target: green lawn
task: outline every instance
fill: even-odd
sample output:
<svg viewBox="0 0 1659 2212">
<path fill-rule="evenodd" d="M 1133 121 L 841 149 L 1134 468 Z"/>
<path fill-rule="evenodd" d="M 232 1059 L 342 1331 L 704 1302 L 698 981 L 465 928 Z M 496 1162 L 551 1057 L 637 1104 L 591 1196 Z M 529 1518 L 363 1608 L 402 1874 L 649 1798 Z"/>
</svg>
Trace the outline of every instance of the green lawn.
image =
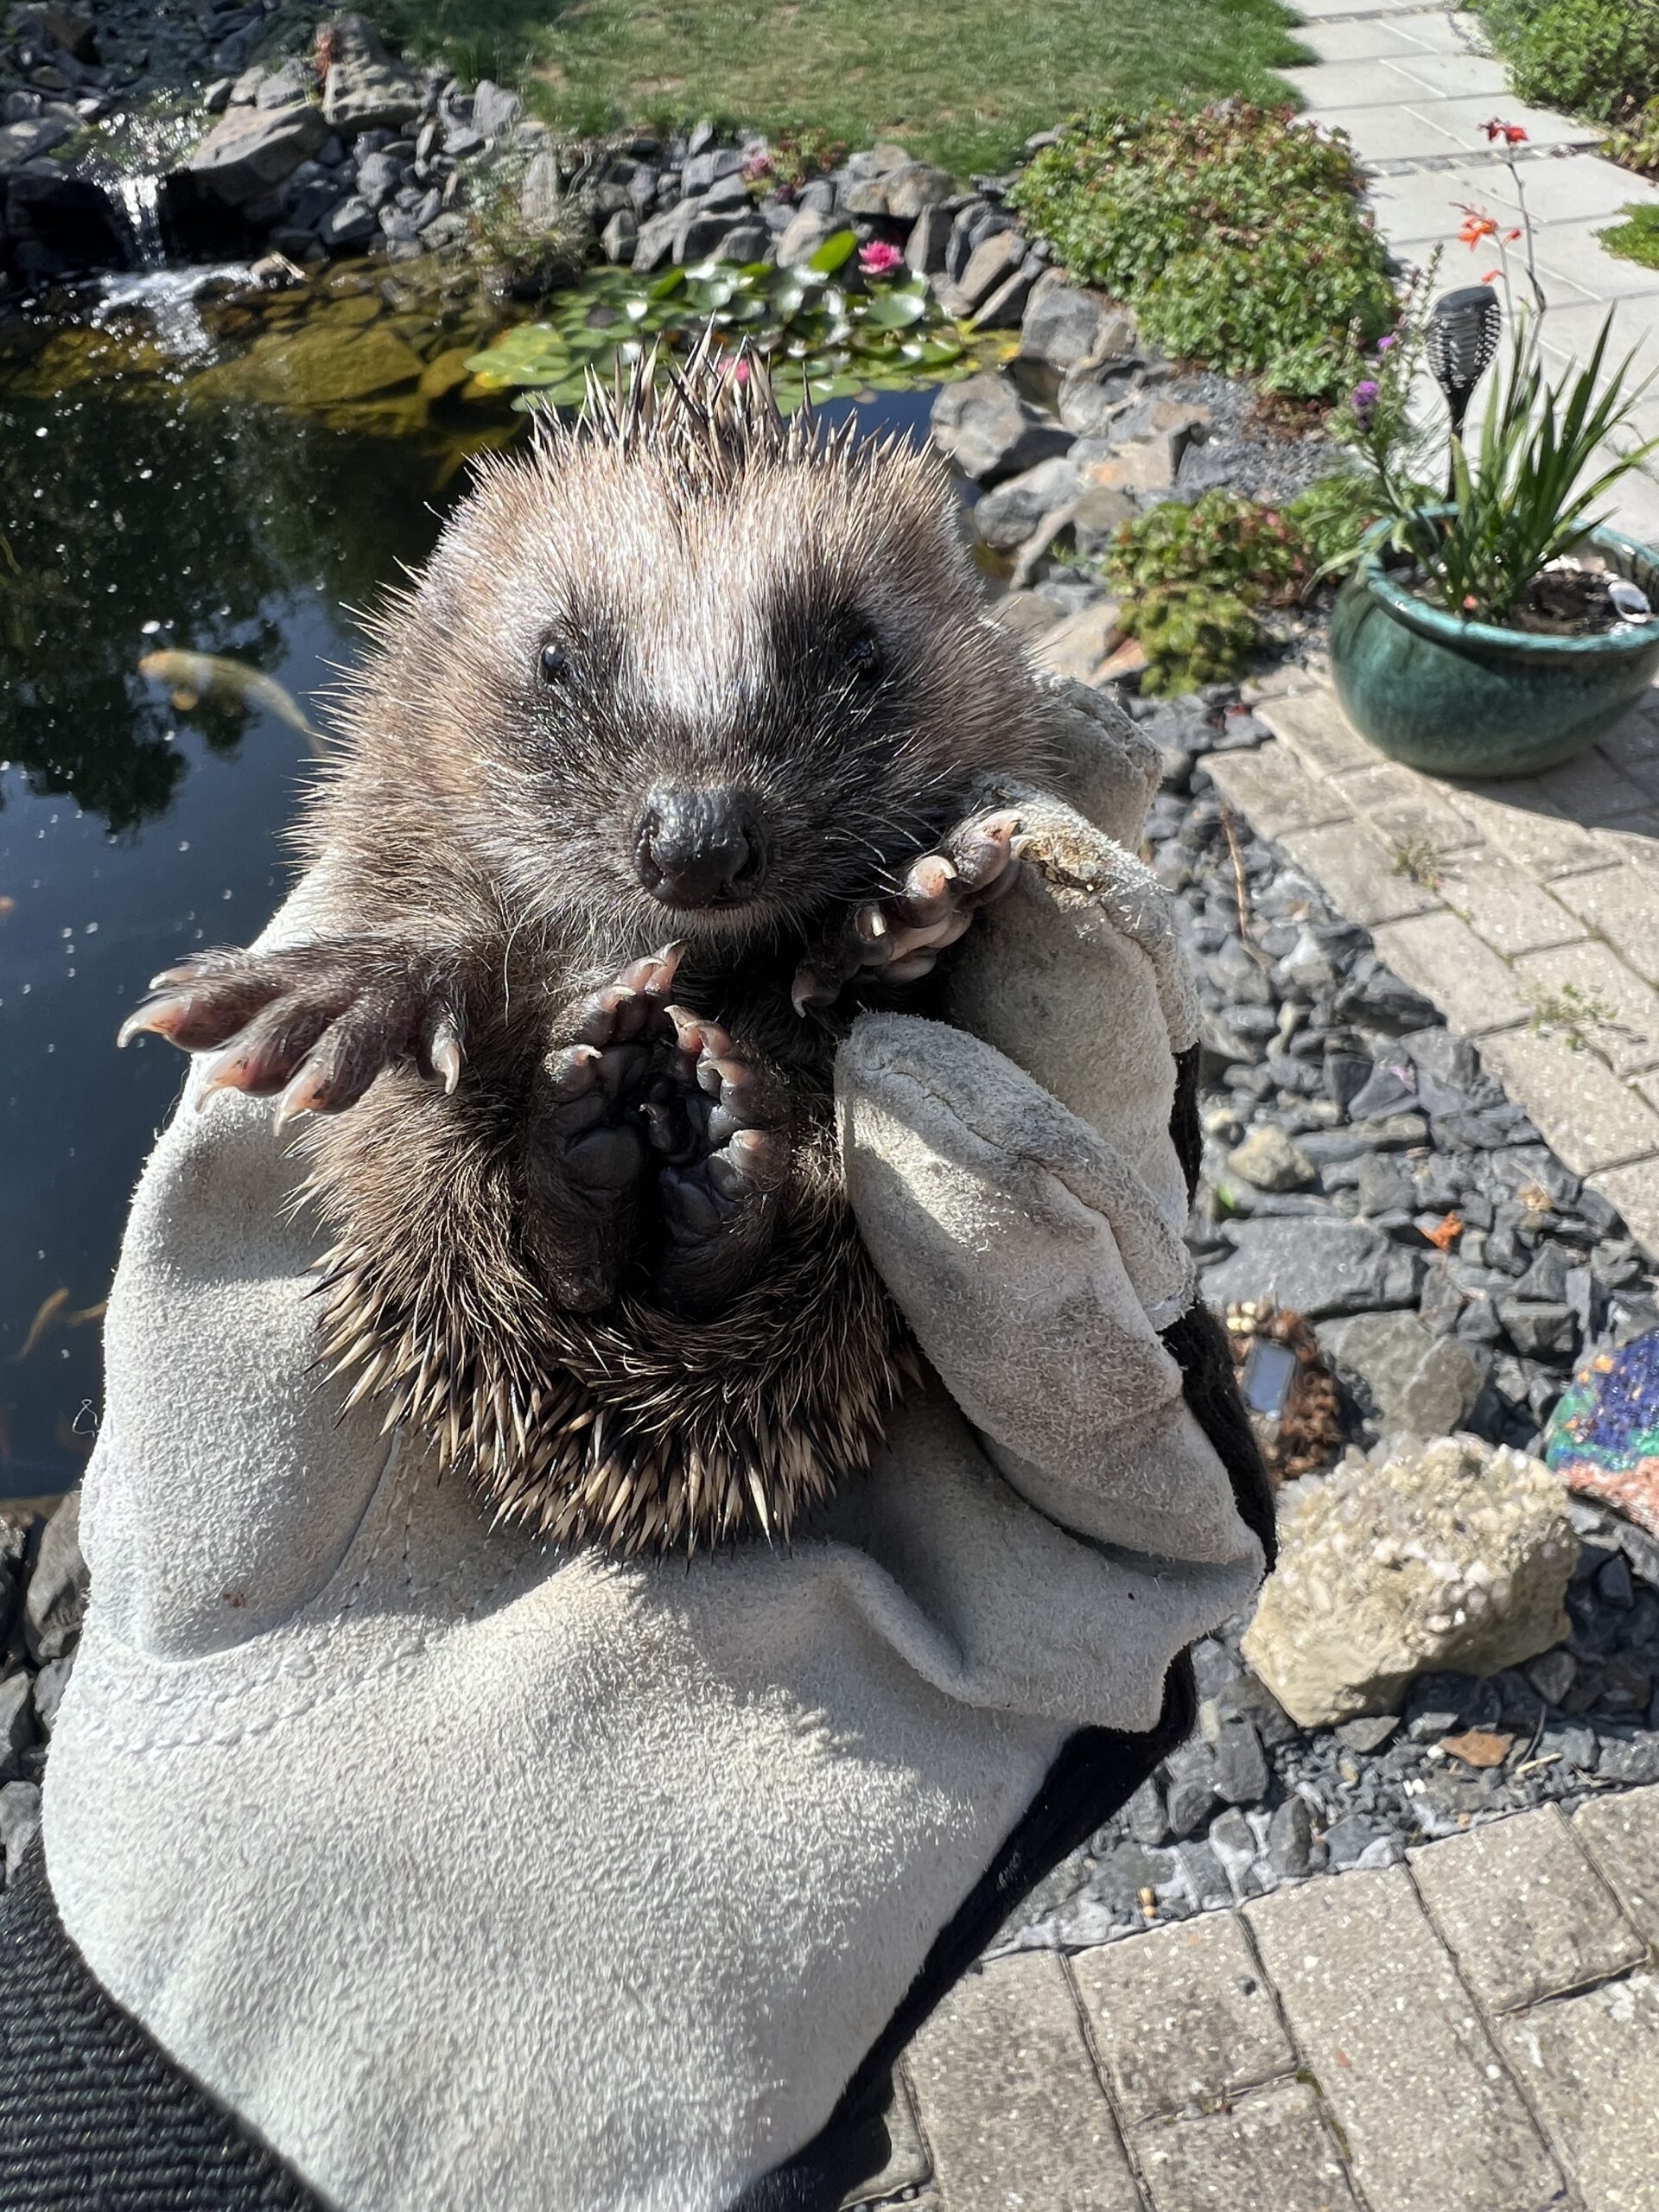
<svg viewBox="0 0 1659 2212">
<path fill-rule="evenodd" d="M 552 120 L 587 130 L 711 117 L 777 131 L 818 125 L 853 146 L 889 135 L 961 175 L 1005 168 L 1027 136 L 1087 105 L 1107 100 L 1198 102 L 1230 93 L 1276 100 L 1289 97 L 1273 69 L 1308 58 L 1288 35 L 1292 19 L 1275 0 L 677 0 L 677 4 L 635 4 L 633 0 L 397 0 L 376 13 L 417 50 L 447 49 L 463 70 L 529 80 L 537 109 Z"/>
</svg>

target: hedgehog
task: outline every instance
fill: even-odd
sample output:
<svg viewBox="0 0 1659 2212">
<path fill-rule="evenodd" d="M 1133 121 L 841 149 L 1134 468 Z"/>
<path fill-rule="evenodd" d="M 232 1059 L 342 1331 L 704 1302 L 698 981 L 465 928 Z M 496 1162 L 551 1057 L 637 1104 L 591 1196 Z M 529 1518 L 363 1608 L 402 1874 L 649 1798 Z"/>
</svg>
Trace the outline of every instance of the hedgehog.
<svg viewBox="0 0 1659 2212">
<path fill-rule="evenodd" d="M 496 1515 L 553 1542 L 631 1553 L 786 1535 L 804 1510 L 863 1467 L 918 1357 L 860 1240 L 845 1194 L 833 1116 L 833 1055 L 861 1007 L 913 1003 L 938 957 L 1015 879 L 1018 820 L 974 806 L 986 777 L 1043 780 L 1042 707 L 1018 643 L 988 617 L 947 471 L 926 449 L 779 410 L 760 362 L 704 347 L 681 370 L 643 361 L 569 419 L 543 417 L 526 451 L 487 458 L 424 569 L 372 620 L 368 651 L 336 702 L 337 744 L 305 799 L 296 841 L 321 935 L 271 949 L 208 950 L 163 972 L 120 1034 L 149 1031 L 210 1060 L 198 1101 L 226 1087 L 276 1098 L 329 1247 L 319 1264 L 320 1366 L 349 1406 L 371 1398 L 474 1482 Z"/>
</svg>

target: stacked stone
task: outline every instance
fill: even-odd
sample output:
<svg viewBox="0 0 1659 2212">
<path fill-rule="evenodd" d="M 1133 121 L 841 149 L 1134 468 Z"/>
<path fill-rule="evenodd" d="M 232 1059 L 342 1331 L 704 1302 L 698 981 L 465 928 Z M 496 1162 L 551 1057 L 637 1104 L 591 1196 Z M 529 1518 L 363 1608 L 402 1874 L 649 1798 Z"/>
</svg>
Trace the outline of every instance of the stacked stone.
<svg viewBox="0 0 1659 2212">
<path fill-rule="evenodd" d="M 0 1507 L 0 1883 L 10 1878 L 39 1827 L 41 1782 L 53 1726 L 72 1665 L 85 1605 L 86 1577 L 78 1543 L 79 1491 L 67 1496 L 50 1518 Z"/>
</svg>

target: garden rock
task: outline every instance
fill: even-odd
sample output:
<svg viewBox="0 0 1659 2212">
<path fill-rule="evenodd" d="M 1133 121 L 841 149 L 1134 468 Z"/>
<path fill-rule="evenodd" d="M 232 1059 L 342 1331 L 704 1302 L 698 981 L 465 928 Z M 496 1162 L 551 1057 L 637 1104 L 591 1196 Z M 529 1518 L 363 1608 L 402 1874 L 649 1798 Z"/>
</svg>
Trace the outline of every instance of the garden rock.
<svg viewBox="0 0 1659 2212">
<path fill-rule="evenodd" d="M 288 179 L 301 162 L 316 155 L 329 132 L 322 113 L 312 105 L 300 105 L 268 111 L 242 109 L 231 111 L 191 156 L 186 166 L 188 172 L 212 189 L 228 207 L 241 207 Z"/>
<path fill-rule="evenodd" d="M 1078 487 L 1076 471 L 1067 456 L 1056 455 L 1006 480 L 982 498 L 973 511 L 974 525 L 982 540 L 995 550 L 1009 550 L 1025 544 L 1046 518 L 1057 517 L 1076 494 Z"/>
<path fill-rule="evenodd" d="M 19 1777 L 22 1756 L 35 1741 L 35 1728 L 31 1706 L 31 1678 L 21 1669 L 0 1681 L 0 1785 Z"/>
<path fill-rule="evenodd" d="M 283 108 L 308 99 L 310 89 L 310 79 L 303 66 L 296 60 L 290 60 L 274 70 L 262 73 L 253 96 L 253 104 L 257 110 L 270 111 Z"/>
<path fill-rule="evenodd" d="M 992 234 L 974 249 L 955 283 L 949 304 L 953 311 L 963 315 L 974 315 L 1017 274 L 1027 253 L 1026 242 L 1011 226 Z"/>
<path fill-rule="evenodd" d="M 952 218 L 943 207 L 931 207 L 923 210 L 912 227 L 904 249 L 906 265 L 915 273 L 931 276 L 943 270 Z"/>
<path fill-rule="evenodd" d="M 0 128 L 0 176 L 48 153 L 72 134 L 73 125 L 59 118 L 45 118 L 18 121 Z"/>
<path fill-rule="evenodd" d="M 0 1788 L 0 1858 L 8 1881 L 12 1878 L 40 1827 L 41 1792 L 37 1785 L 28 1781 L 13 1781 Z"/>
<path fill-rule="evenodd" d="M 925 212 L 950 200 L 955 193 L 955 182 L 949 172 L 929 164 L 915 162 L 889 174 L 886 181 L 887 212 L 894 220 L 913 222 Z"/>
<path fill-rule="evenodd" d="M 1245 1657 L 1288 1713 L 1303 1726 L 1330 1726 L 1363 1713 L 1395 1712 L 1413 1677 L 1435 1669 L 1484 1675 L 1519 1664 L 1562 1640 L 1569 1626 L 1562 1604 L 1578 1550 L 1558 1480 L 1539 1459 L 1468 1438 L 1444 1438 L 1425 1445 L 1392 1439 L 1366 1460 L 1353 1453 L 1324 1481 L 1310 1487 L 1281 1519 L 1281 1559 L 1242 1643 Z"/>
<path fill-rule="evenodd" d="M 613 264 L 624 264 L 632 258 L 639 229 L 637 219 L 632 213 L 620 210 L 610 217 L 601 234 L 601 248 L 607 260 Z"/>
<path fill-rule="evenodd" d="M 480 80 L 474 90 L 471 121 L 475 130 L 486 138 L 501 140 L 509 135 L 524 113 L 524 102 L 519 94 L 486 78 Z"/>
<path fill-rule="evenodd" d="M 1103 601 L 1063 618 L 1045 629 L 1039 640 L 1027 647 L 1032 664 L 1046 675 L 1090 683 L 1121 637 L 1120 610 L 1116 602 Z"/>
<path fill-rule="evenodd" d="M 1227 1157 L 1230 1171 L 1255 1187 L 1267 1192 L 1286 1192 L 1304 1188 L 1317 1179 L 1317 1169 L 1284 1130 L 1275 1124 L 1265 1123 L 1256 1126 Z"/>
<path fill-rule="evenodd" d="M 1034 264 L 1028 263 L 1014 270 L 974 312 L 974 320 L 982 329 L 1013 328 L 1019 325 L 1039 270 Z"/>
<path fill-rule="evenodd" d="M 378 226 L 374 208 L 363 197 L 353 194 L 339 202 L 324 215 L 318 226 L 318 238 L 330 251 L 343 251 L 367 243 L 375 235 Z"/>
<path fill-rule="evenodd" d="M 1338 1374 L 1386 1430 L 1434 1438 L 1461 1428 L 1478 1401 L 1485 1376 L 1481 1362 L 1456 1338 L 1433 1335 L 1414 1313 L 1371 1313 L 1321 1325 L 1316 1332 L 1321 1348 Z"/>
<path fill-rule="evenodd" d="M 1230 1228 L 1233 1252 L 1205 1273 L 1205 1294 L 1215 1305 L 1269 1299 L 1313 1320 L 1414 1301 L 1417 1268 L 1412 1258 L 1372 1227 L 1339 1218 L 1313 1216 L 1306 1218 L 1252 1220 Z"/>
<path fill-rule="evenodd" d="M 556 227 L 564 212 L 564 200 L 556 153 L 551 147 L 537 149 L 526 166 L 520 187 L 519 203 L 520 218 L 526 229 L 539 236 Z"/>
<path fill-rule="evenodd" d="M 1021 324 L 1020 356 L 1064 372 L 1100 358 L 1103 336 L 1126 325 L 1132 342 L 1133 328 L 1127 318 L 1102 306 L 1090 293 L 1071 287 L 1058 278 L 1044 278 L 1034 289 Z"/>
<path fill-rule="evenodd" d="M 932 440 L 970 480 L 988 486 L 1030 471 L 1036 464 L 1066 453 L 1073 441 L 1069 434 L 1020 397 L 1006 378 L 988 372 L 942 388 L 930 416 Z"/>
<path fill-rule="evenodd" d="M 78 1638 L 86 1605 L 88 1573 L 79 1546 L 79 1490 L 71 1491 L 55 1509 L 41 1536 L 35 1567 L 28 1585 L 24 1607 L 26 1644 L 32 1658 L 41 1664 L 62 1656 Z"/>
<path fill-rule="evenodd" d="M 830 215 L 804 207 L 793 216 L 787 228 L 779 236 L 777 257 L 783 265 L 791 266 L 808 262 L 838 227 Z"/>
<path fill-rule="evenodd" d="M 397 128 L 419 116 L 425 101 L 425 81 L 416 70 L 390 57 L 377 29 L 360 15 L 346 15 L 337 19 L 338 47 L 325 82 L 321 116 L 328 128 L 348 138 L 365 131 Z"/>
</svg>

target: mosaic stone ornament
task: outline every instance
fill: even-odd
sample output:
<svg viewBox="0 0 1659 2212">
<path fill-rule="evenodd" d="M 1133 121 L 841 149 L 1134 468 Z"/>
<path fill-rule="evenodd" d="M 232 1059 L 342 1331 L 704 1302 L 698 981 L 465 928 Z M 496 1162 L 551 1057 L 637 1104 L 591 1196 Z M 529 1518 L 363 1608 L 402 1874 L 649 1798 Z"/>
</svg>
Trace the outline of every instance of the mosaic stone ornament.
<svg viewBox="0 0 1659 2212">
<path fill-rule="evenodd" d="M 1542 1455 L 1550 1467 L 1563 1475 L 1570 1487 L 1599 1498 L 1655 1535 L 1659 1535 L 1659 1330 L 1649 1330 L 1617 1351 L 1596 1354 L 1578 1371 L 1551 1417 L 1546 1433 Z"/>
</svg>

